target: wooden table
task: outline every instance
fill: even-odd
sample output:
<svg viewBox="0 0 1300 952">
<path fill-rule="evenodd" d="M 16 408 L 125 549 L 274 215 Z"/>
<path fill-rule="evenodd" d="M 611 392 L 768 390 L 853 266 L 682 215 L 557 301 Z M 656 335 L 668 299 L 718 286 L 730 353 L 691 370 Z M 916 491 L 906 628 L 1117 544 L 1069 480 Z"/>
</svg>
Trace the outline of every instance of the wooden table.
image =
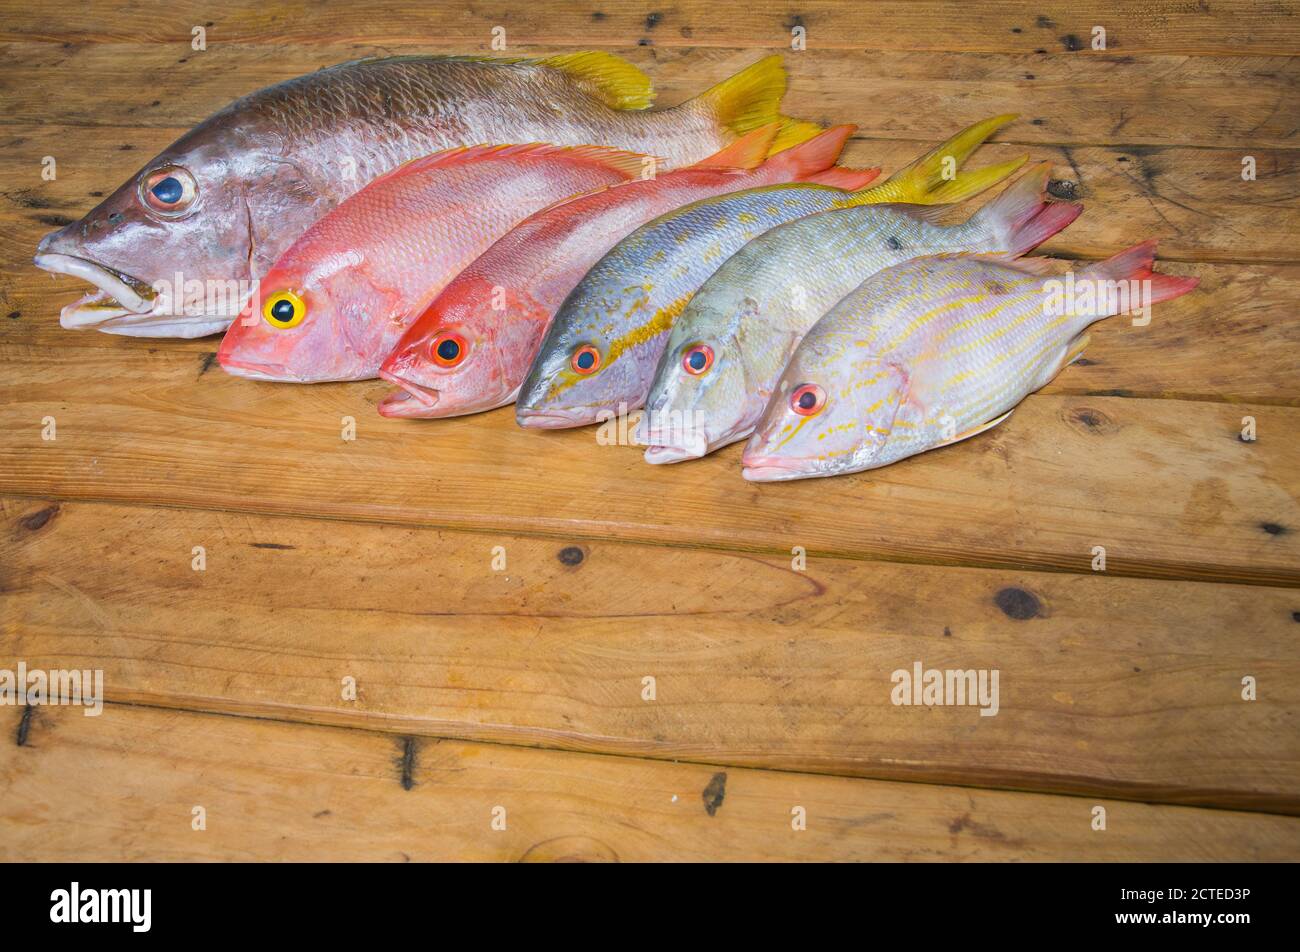
<svg viewBox="0 0 1300 952">
<path fill-rule="evenodd" d="M 752 3 L 739 0 L 462 5 L 420 2 L 73 4 L 43 7 L 7 0 L 0 5 L 3 195 L 0 205 L 0 667 L 103 669 L 108 702 L 99 718 L 72 707 L 0 707 L 0 859 L 1296 859 L 1300 853 L 1300 267 L 1296 9 L 1280 2 Z M 1054 162 L 1057 195 L 1081 197 L 1087 212 L 1044 250 L 1068 258 L 1099 258 L 1150 236 L 1161 239 L 1159 270 L 1201 277 L 1200 291 L 1157 309 L 1147 328 L 1118 318 L 1096 326 L 1089 354 L 987 435 L 869 474 L 788 484 L 749 485 L 739 477 L 739 446 L 686 466 L 647 467 L 634 446 L 599 446 L 591 429 L 544 434 L 517 429 L 511 411 L 437 422 L 384 420 L 372 410 L 387 385 L 284 386 L 229 378 L 214 364 L 215 341 L 147 341 L 59 329 L 57 310 L 82 289 L 29 265 L 38 237 L 84 212 L 184 130 L 239 94 L 343 59 L 397 52 L 488 52 L 493 26 L 504 26 L 511 53 L 610 48 L 641 65 L 672 104 L 773 50 L 787 52 L 791 115 L 859 125 L 846 160 L 893 169 L 974 119 L 1012 110 L 1023 116 L 974 157 L 975 166 L 1024 153 Z M 924 667 L 999 671 L 1000 711 L 892 704 L 892 671 Z M 207 50 L 191 50 L 191 27 L 206 26 Z M 57 181 L 40 178 L 45 155 L 58 158 Z M 1107 50 L 1091 49 L 1094 25 L 1106 28 Z M 793 28 L 805 28 L 807 50 L 790 50 Z M 57 418 L 57 440 L 41 439 L 45 416 Z"/>
</svg>

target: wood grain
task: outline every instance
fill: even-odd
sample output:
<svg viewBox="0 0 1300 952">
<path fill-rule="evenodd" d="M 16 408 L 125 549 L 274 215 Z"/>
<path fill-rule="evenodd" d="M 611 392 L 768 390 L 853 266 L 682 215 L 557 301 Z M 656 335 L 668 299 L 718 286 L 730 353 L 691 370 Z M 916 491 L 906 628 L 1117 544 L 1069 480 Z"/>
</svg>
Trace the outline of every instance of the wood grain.
<svg viewBox="0 0 1300 952">
<path fill-rule="evenodd" d="M 1300 812 L 1300 660 L 1293 651 L 1300 594 L 1292 590 L 815 559 L 796 572 L 789 559 L 499 533 L 460 533 L 219 513 L 0 499 L 0 580 L 8 616 L 0 637 L 0 667 L 102 668 L 112 700 L 412 733 L 716 763 Z M 1000 710 L 982 717 L 976 708 L 894 706 L 891 675 L 920 661 L 926 668 L 999 669 Z M 1261 685 L 1258 702 L 1241 700 L 1241 680 L 1250 675 Z M 344 677 L 356 678 L 358 699 L 343 699 Z M 205 570 L 191 567 L 195 545 L 205 547 Z M 655 701 L 642 699 L 644 677 L 655 678 Z M 507 559 L 503 571 L 491 566 L 497 545 Z"/>
<path fill-rule="evenodd" d="M 628 539 L 787 553 L 796 544 L 818 554 L 1086 571 L 1095 545 L 1107 547 L 1111 574 L 1300 584 L 1300 411 L 1294 408 L 1064 395 L 1032 396 L 991 433 L 878 470 L 835 479 L 752 485 L 739 477 L 738 444 L 698 461 L 667 467 L 647 466 L 635 445 L 600 445 L 598 428 L 540 432 L 518 428 L 510 408 L 468 417 L 431 421 L 388 420 L 372 409 L 389 387 L 381 383 L 302 386 L 256 382 L 225 376 L 206 359 L 161 345 L 117 349 L 5 349 L 0 387 L 0 492 L 367 519 L 408 524 Z M 1248 444 L 1239 438 L 1245 416 L 1254 417 L 1261 438 Z M 57 419 L 57 440 L 44 441 L 41 420 Z M 342 439 L 346 416 L 356 421 L 356 440 Z M 1173 322 L 1181 301 L 1164 308 Z"/>
<path fill-rule="evenodd" d="M 32 708 L 23 745 L 0 743 L 0 829 L 0 860 L 89 861 L 391 861 L 476 860 L 536 862 L 587 861 L 947 861 L 1050 860 L 1282 861 L 1294 858 L 1300 845 L 1300 822 L 1293 818 L 1191 808 L 691 765 L 446 741 L 440 743 L 357 731 L 111 705 L 96 719 L 69 707 Z M 22 714 L 16 708 L 0 708 L 5 738 L 14 738 Z M 1093 810 L 1105 808 L 1106 830 L 1093 831 Z M 194 807 L 203 807 L 206 829 L 192 830 Z M 793 809 L 803 808 L 807 829 L 792 829 Z M 504 811 L 505 829 L 492 829 L 493 811 Z"/>
<path fill-rule="evenodd" d="M 1020 112 L 1024 121 L 999 133 L 1001 141 L 1042 145 L 1218 147 L 1236 152 L 1238 174 L 1243 151 L 1295 148 L 1300 100 L 1295 59 L 1289 56 L 1208 57 L 1022 53 L 1004 55 L 902 51 L 863 52 L 815 48 L 783 55 L 790 82 L 783 104 L 790 114 L 827 123 L 856 123 L 865 138 L 940 141 L 967 124 L 1001 113 Z M 215 36 L 206 51 L 195 52 L 184 43 L 150 47 L 136 42 L 86 45 L 15 42 L 3 48 L 9 65 L 0 74 L 0 91 L 7 105 L 0 124 L 189 128 L 244 94 L 324 67 L 368 56 L 466 53 L 467 46 L 442 39 L 406 39 L 396 46 L 357 41 L 320 46 L 233 43 Z M 653 80 L 660 108 L 680 103 L 756 61 L 765 51 L 753 48 L 659 50 L 630 44 L 615 52 L 642 67 Z M 564 48 L 529 45 L 507 51 L 516 55 L 549 55 Z"/>
<path fill-rule="evenodd" d="M 271 4 L 245 0 L 214 6 L 195 0 L 139 8 L 98 0 L 62 11 L 36 9 L 6 0 L 0 39 L 88 43 L 123 41 L 187 45 L 194 25 L 206 26 L 214 41 L 250 42 L 278 46 L 337 42 L 339 37 L 363 37 L 376 44 L 407 43 L 413 37 L 435 37 L 470 49 L 488 46 L 494 26 L 504 26 L 515 42 L 581 46 L 649 46 L 736 45 L 760 48 L 789 48 L 793 26 L 805 26 L 810 47 L 993 52 L 1046 50 L 1088 55 L 1094 25 L 1106 26 L 1108 50 L 1113 53 L 1204 53 L 1295 52 L 1300 46 L 1300 31 L 1290 4 L 1260 0 L 1196 4 L 1178 0 L 1048 0 L 1030 5 L 1014 0 L 872 0 L 868 3 L 807 0 L 792 7 L 748 3 L 743 0 L 679 3 L 653 10 L 641 1 L 611 0 L 578 4 L 494 5 L 471 7 L 449 0 L 406 6 L 380 0 L 283 1 Z"/>
</svg>

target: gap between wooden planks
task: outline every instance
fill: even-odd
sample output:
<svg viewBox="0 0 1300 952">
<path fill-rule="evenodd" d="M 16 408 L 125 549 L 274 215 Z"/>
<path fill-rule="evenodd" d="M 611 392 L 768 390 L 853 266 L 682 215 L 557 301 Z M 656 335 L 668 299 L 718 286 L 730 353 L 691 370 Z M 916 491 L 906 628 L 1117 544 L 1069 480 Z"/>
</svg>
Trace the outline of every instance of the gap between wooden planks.
<svg viewBox="0 0 1300 952">
<path fill-rule="evenodd" d="M 211 362 L 161 344 L 155 349 L 8 349 L 0 382 L 0 492 L 374 520 L 409 524 L 610 538 L 783 553 L 798 545 L 818 554 L 914 561 L 1087 571 L 1096 545 L 1107 548 L 1109 574 L 1300 585 L 1300 520 L 1295 482 L 1300 469 L 1300 411 L 1296 408 L 1049 394 L 1031 397 L 991 433 L 878 470 L 846 477 L 773 484 L 749 484 L 739 475 L 739 444 L 689 464 L 648 466 L 635 445 L 599 445 L 597 427 L 542 433 L 517 427 L 511 409 L 438 421 L 387 420 L 372 411 L 388 384 L 299 386 L 248 381 L 205 370 Z M 1255 418 L 1259 440 L 1240 440 L 1244 417 Z M 41 438 L 46 416 L 57 419 L 57 440 Z M 356 420 L 356 439 L 344 440 L 345 418 Z"/>
<path fill-rule="evenodd" d="M 390 737 L 363 731 L 111 705 L 96 719 L 68 707 L 30 709 L 22 744 L 0 743 L 1 861 L 365 860 L 652 861 L 1036 860 L 1041 861 L 1287 861 L 1300 845 L 1300 822 L 1293 818 L 1181 807 L 681 764 L 460 742 Z M 14 738 L 25 713 L 13 708 L 3 716 L 6 737 Z M 193 830 L 195 807 L 202 807 L 205 830 Z M 1092 829 L 1099 806 L 1105 811 L 1105 830 Z"/>
<path fill-rule="evenodd" d="M 1300 106 L 1296 59 L 1288 56 L 1223 57 L 1075 55 L 833 51 L 820 49 L 782 55 L 789 79 L 782 109 L 789 114 L 824 123 L 855 123 L 864 138 L 942 141 L 962 127 L 994 114 L 1021 113 L 1021 122 L 998 133 L 1002 142 L 1099 147 L 1217 147 L 1236 152 L 1239 174 L 1242 151 L 1293 148 L 1296 143 L 1295 115 Z M 442 42 L 377 46 L 363 41 L 317 46 L 248 44 L 214 41 L 207 51 L 194 52 L 184 41 L 158 47 L 137 43 L 54 46 L 33 42 L 9 43 L 0 78 L 7 106 L 0 125 L 190 127 L 249 92 L 342 62 L 391 54 L 448 55 L 492 51 Z M 653 81 L 658 109 L 681 103 L 770 53 L 752 48 L 649 51 L 631 44 L 616 53 L 641 67 Z M 547 55 L 566 51 L 552 46 L 512 49 L 514 55 Z"/>
<path fill-rule="evenodd" d="M 505 28 L 508 41 L 577 46 L 640 46 L 652 47 L 735 45 L 789 50 L 794 27 L 804 27 L 809 48 L 854 48 L 940 51 L 1025 52 L 1048 49 L 1077 56 L 1090 52 L 1094 26 L 1105 26 L 1108 51 L 1125 54 L 1159 52 L 1220 55 L 1259 52 L 1294 53 L 1300 46 L 1300 32 L 1291 3 L 1262 0 L 1194 4 L 1178 0 L 1046 0 L 1031 5 L 1012 0 L 873 0 L 869 4 L 811 0 L 790 6 L 756 5 L 745 0 L 685 0 L 657 10 L 642 0 L 596 0 L 584 4 L 541 2 L 504 11 L 467 9 L 462 2 L 395 3 L 390 0 L 268 4 L 252 0 L 223 4 L 218 12 L 200 0 L 182 0 L 157 9 L 108 4 L 59 10 L 29 7 L 5 0 L 0 40 L 94 43 L 127 40 L 160 44 L 187 43 L 196 24 L 210 31 L 210 42 L 224 40 L 293 46 L 337 42 L 340 36 L 365 37 L 370 43 L 399 44 L 421 36 L 487 47 L 495 28 Z"/>
<path fill-rule="evenodd" d="M 1300 813 L 1299 661 L 1293 650 L 1300 600 L 1295 590 L 816 559 L 797 572 L 789 559 L 574 539 L 566 543 L 502 533 L 460 533 L 229 513 L 0 499 L 0 597 L 5 605 L 0 667 L 103 669 L 110 700 L 465 739 L 824 773 L 1048 791 Z M 926 668 L 999 670 L 999 711 L 982 717 L 976 707 L 911 707 L 892 704 L 893 674 L 919 662 Z M 1242 678 L 1258 681 L 1259 701 L 1242 700 Z M 343 678 L 355 678 L 358 699 L 344 700 Z M 193 570 L 194 546 L 204 547 L 205 569 Z M 644 700 L 645 677 L 655 678 L 655 701 Z M 496 546 L 504 549 L 505 570 L 492 569 Z"/>
<path fill-rule="evenodd" d="M 1037 253 L 1070 257 L 1103 258 L 1145 239 L 1160 238 L 1159 258 L 1165 260 L 1292 263 L 1300 242 L 1300 150 L 1255 150 L 1259 178 L 1251 183 L 1241 180 L 1241 151 L 1221 149 L 1069 147 L 987 143 L 967 161 L 971 169 L 1022 156 L 1053 163 L 1053 197 L 1081 200 L 1085 211 L 1075 223 L 1040 247 Z M 3 280 L 12 288 L 29 288 L 47 297 L 57 286 L 30 263 L 38 240 L 50 230 L 80 218 L 185 130 L 23 125 L 0 128 L 6 147 L 0 154 L 0 172 L 9 184 L 0 200 L 0 219 L 6 226 L 0 240 L 0 257 L 11 264 Z M 853 140 L 845 151 L 841 163 L 859 167 L 880 166 L 886 176 L 940 143 L 946 133 L 929 140 Z M 960 221 L 1001 190 L 996 190 L 953 211 L 949 218 Z M 59 176 L 53 183 L 41 180 L 42 157 L 56 156 Z M 52 299 L 43 311 L 54 317 L 63 299 Z M 70 137 L 80 142 L 76 154 L 64 152 Z"/>
</svg>

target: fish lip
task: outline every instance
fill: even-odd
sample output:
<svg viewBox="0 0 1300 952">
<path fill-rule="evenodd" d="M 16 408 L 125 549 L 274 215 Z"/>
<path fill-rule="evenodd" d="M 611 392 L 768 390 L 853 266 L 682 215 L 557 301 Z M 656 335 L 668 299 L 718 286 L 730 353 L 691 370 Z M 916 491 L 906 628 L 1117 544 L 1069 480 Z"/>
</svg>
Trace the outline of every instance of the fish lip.
<svg viewBox="0 0 1300 952">
<path fill-rule="evenodd" d="M 37 267 L 52 273 L 72 276 L 92 284 L 110 300 L 120 305 L 120 309 L 106 308 L 104 314 L 85 313 L 84 303 L 90 298 L 84 298 L 75 305 L 64 309 L 61 319 L 62 326 L 73 329 L 103 323 L 110 320 L 125 322 L 134 317 L 151 316 L 158 294 L 139 278 L 79 256 L 58 252 L 38 251 L 33 260 Z"/>
<path fill-rule="evenodd" d="M 380 368 L 378 376 L 401 389 L 385 396 L 376 407 L 381 416 L 393 418 L 411 418 L 430 417 L 434 415 L 431 411 L 436 407 L 439 401 L 439 391 L 425 387 L 403 378 L 399 375 Z"/>
<path fill-rule="evenodd" d="M 779 481 L 797 479 L 819 474 L 804 472 L 798 468 L 798 461 L 778 457 L 744 454 L 742 458 L 742 477 L 749 481 Z"/>
<path fill-rule="evenodd" d="M 519 426 L 527 428 L 554 429 L 579 427 L 598 422 L 595 416 L 587 413 L 595 408 L 560 408 L 540 409 L 521 406 L 516 406 L 516 421 Z"/>
<path fill-rule="evenodd" d="M 232 359 L 228 356 L 218 351 L 218 362 L 224 371 L 234 376 L 247 379 L 281 383 L 288 382 L 298 383 L 303 381 L 291 374 L 281 365 L 253 363 L 249 361 Z"/>
</svg>

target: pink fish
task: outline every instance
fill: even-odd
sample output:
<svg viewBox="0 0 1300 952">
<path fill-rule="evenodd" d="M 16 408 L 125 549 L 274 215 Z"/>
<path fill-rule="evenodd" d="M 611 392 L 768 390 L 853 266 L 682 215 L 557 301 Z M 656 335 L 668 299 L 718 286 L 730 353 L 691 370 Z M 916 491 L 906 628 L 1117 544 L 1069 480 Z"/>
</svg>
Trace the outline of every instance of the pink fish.
<svg viewBox="0 0 1300 952">
<path fill-rule="evenodd" d="M 648 159 L 636 154 L 592 146 L 525 145 L 477 146 L 440 152 L 408 163 L 378 178 L 310 227 L 279 259 L 260 284 L 260 294 L 226 333 L 217 355 L 224 370 L 253 379 L 301 382 L 368 379 L 375 376 L 385 355 L 395 346 L 405 328 L 461 269 L 529 214 L 570 196 L 627 180 L 641 173 Z"/>
<path fill-rule="evenodd" d="M 760 186 L 800 181 L 860 190 L 878 175 L 879 169 L 860 171 L 833 166 L 854 126 L 837 126 L 764 161 L 780 123 L 755 130 L 717 154 L 693 166 L 598 191 L 540 211 L 509 232 L 453 280 L 415 321 L 380 370 L 380 376 L 404 388 L 381 401 L 378 412 L 393 417 L 444 417 L 479 412 L 513 402 L 547 328 L 562 302 L 596 261 L 636 227 L 696 200 Z"/>
</svg>

